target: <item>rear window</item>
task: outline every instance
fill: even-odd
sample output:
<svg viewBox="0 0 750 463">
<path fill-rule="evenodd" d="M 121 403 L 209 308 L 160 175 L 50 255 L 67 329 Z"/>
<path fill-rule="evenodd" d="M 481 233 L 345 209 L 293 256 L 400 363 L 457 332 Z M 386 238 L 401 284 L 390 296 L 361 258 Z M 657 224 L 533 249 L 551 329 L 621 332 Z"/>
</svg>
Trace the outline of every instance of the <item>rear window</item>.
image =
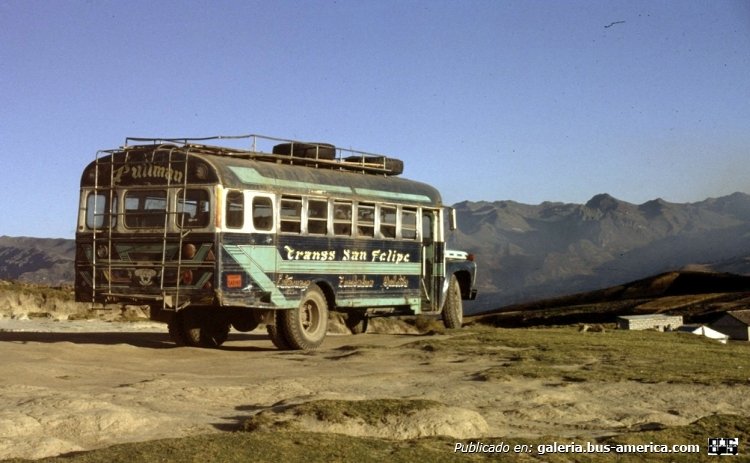
<svg viewBox="0 0 750 463">
<path fill-rule="evenodd" d="M 164 227 L 166 218 L 167 198 L 166 190 L 133 190 L 126 192 L 124 199 L 125 210 L 124 211 L 124 218 L 125 226 L 131 228 L 151 228 Z"/>
<path fill-rule="evenodd" d="M 177 226 L 184 228 L 200 228 L 207 227 L 210 222 L 210 206 L 209 195 L 207 191 L 202 189 L 189 189 L 185 190 L 179 190 L 177 196 Z"/>
</svg>

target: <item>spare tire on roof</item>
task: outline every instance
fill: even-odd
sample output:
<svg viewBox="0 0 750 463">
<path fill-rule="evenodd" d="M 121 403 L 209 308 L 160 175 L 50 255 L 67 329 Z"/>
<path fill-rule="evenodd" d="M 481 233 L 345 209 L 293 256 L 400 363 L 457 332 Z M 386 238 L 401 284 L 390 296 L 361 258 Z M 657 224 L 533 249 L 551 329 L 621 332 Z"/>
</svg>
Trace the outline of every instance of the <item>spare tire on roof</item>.
<svg viewBox="0 0 750 463">
<path fill-rule="evenodd" d="M 283 143 L 275 145 L 272 150 L 272 154 L 288 155 L 296 157 L 329 160 L 335 159 L 336 149 L 334 145 L 325 143 L 296 143 Z"/>
<path fill-rule="evenodd" d="M 350 156 L 345 158 L 344 161 L 351 163 L 356 163 L 368 168 L 381 169 L 385 170 L 387 175 L 399 175 L 403 173 L 404 165 L 402 160 L 383 156 L 370 156 L 365 155 L 361 156 Z"/>
</svg>

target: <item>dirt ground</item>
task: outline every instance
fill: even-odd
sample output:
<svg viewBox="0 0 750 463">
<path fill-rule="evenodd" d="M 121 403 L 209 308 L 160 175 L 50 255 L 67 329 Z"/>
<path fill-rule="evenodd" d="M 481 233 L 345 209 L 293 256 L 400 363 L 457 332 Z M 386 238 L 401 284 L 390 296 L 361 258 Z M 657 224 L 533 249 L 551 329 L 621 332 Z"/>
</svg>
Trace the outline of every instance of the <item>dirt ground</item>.
<svg viewBox="0 0 750 463">
<path fill-rule="evenodd" d="M 276 351 L 262 328 L 250 333 L 233 333 L 221 349 L 176 348 L 169 340 L 164 325 L 148 322 L 62 321 L 0 318 L 0 458 L 37 458 L 120 443 L 237 430 L 248 416 L 275 406 L 325 399 L 353 400 L 386 398 L 429 399 L 446 405 L 437 413 L 417 416 L 398 425 L 389 426 L 394 435 L 380 428 L 380 437 L 413 437 L 434 434 L 452 435 L 457 438 L 566 436 L 581 438 L 615 434 L 626 428 L 653 423 L 681 426 L 713 413 L 750 413 L 750 398 L 743 387 L 617 382 L 613 383 L 560 383 L 542 379 L 514 378 L 498 382 L 475 381 L 474 374 L 493 366 L 488 358 L 463 356 L 456 352 L 437 357 L 407 346 L 423 337 L 417 333 L 395 334 L 330 335 L 319 350 L 312 352 Z M 310 430 L 368 434 L 368 429 L 316 429 L 325 423 L 306 423 Z M 404 429 L 413 430 L 412 435 L 405 436 Z"/>
</svg>

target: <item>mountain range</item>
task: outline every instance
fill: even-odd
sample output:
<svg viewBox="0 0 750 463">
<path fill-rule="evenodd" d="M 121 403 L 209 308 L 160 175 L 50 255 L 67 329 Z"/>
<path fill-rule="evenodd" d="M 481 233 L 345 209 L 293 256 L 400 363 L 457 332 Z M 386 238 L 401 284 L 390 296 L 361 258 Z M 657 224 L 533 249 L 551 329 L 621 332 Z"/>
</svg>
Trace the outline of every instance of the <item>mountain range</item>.
<svg viewBox="0 0 750 463">
<path fill-rule="evenodd" d="M 692 203 L 671 203 L 658 198 L 638 205 L 617 199 L 607 194 L 596 195 L 584 204 L 548 202 L 537 205 L 530 205 L 509 201 L 485 202 L 462 202 L 455 205 L 460 226 L 450 242 L 451 246 L 475 253 L 479 271 L 479 306 L 489 308 L 602 288 L 673 270 L 705 270 L 743 274 L 750 273 L 750 194 L 736 193 L 731 195 Z"/>
<path fill-rule="evenodd" d="M 473 305 L 473 311 L 602 288 L 673 270 L 687 269 L 750 274 L 750 194 L 735 193 L 727 196 L 691 203 L 673 203 L 657 199 L 637 205 L 603 194 L 596 195 L 584 204 L 553 202 L 531 205 L 511 201 L 479 202 L 464 201 L 455 205 L 460 229 L 449 234 L 449 247 L 465 250 L 475 254 L 478 265 L 479 299 Z M 16 280 L 56 286 L 73 283 L 74 240 L 7 237 L 3 235 L 0 239 L 0 280 Z"/>
</svg>

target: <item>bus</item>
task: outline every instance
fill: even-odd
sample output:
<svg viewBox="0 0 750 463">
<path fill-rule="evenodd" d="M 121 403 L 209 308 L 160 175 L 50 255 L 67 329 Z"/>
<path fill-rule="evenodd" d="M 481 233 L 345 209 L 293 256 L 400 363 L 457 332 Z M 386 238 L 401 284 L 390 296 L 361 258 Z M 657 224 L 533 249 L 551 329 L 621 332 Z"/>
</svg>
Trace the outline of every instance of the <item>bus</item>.
<svg viewBox="0 0 750 463">
<path fill-rule="evenodd" d="M 446 249 L 446 228 L 455 230 L 455 212 L 444 206 L 436 188 L 401 177 L 403 166 L 401 159 L 319 143 L 304 142 L 256 135 L 234 137 L 127 139 L 123 147 L 100 151 L 82 173 L 76 235 L 75 296 L 79 302 L 144 306 L 152 320 L 166 323 L 170 337 L 179 346 L 218 347 L 226 341 L 231 328 L 246 333 L 264 324 L 273 344 L 280 349 L 309 350 L 319 347 L 326 336 L 330 312 L 339 312 L 352 333 L 365 332 L 370 317 L 430 314 L 441 317 L 446 328 L 461 328 L 464 301 L 476 298 L 476 264 L 471 253 Z M 220 140 L 240 141 L 245 147 L 218 146 Z"/>
</svg>

